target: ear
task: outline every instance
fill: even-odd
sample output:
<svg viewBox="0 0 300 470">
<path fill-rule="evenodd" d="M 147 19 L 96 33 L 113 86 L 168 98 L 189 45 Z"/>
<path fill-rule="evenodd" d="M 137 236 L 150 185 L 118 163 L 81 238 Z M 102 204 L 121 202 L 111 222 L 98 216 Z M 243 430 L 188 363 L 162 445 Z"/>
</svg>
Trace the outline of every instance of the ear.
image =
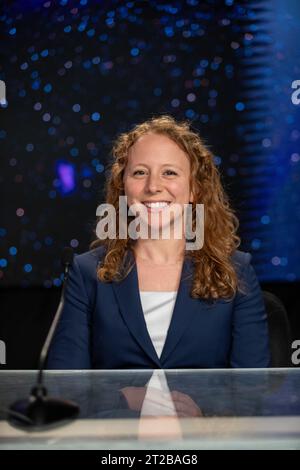
<svg viewBox="0 0 300 470">
<path fill-rule="evenodd" d="M 194 196 L 192 190 L 190 193 L 189 201 L 190 203 L 194 202 Z"/>
</svg>

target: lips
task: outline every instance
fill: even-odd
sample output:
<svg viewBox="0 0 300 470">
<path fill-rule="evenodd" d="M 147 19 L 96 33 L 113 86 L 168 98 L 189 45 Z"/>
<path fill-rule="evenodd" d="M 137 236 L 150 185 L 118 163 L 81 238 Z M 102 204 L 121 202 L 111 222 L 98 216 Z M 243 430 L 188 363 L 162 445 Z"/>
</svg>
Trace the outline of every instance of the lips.
<svg viewBox="0 0 300 470">
<path fill-rule="evenodd" d="M 171 203 L 168 201 L 144 201 L 143 204 L 147 207 L 147 211 L 150 212 L 158 212 L 163 210 Z"/>
</svg>

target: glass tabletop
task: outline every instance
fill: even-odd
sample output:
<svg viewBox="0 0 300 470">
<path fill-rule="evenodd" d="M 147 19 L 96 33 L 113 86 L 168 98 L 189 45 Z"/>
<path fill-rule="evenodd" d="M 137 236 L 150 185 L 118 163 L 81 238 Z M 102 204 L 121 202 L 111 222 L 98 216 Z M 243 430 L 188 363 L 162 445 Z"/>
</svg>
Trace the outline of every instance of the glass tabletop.
<svg viewBox="0 0 300 470">
<path fill-rule="evenodd" d="M 45 382 L 49 396 L 63 398 L 74 401 L 81 407 L 78 419 L 61 426 L 38 432 L 28 432 L 16 428 L 8 423 L 6 411 L 15 400 L 27 397 L 36 379 L 36 371 L 0 371 L 0 449 L 41 449 L 45 448 L 64 449 L 212 449 L 280 448 L 300 449 L 300 369 L 277 369 L 133 370 L 45 371 Z"/>
</svg>

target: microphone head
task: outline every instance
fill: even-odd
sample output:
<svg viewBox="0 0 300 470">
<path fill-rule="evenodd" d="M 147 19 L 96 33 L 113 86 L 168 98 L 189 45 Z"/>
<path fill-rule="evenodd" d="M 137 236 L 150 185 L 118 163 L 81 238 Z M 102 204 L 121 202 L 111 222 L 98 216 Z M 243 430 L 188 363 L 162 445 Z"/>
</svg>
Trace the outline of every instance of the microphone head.
<svg viewBox="0 0 300 470">
<path fill-rule="evenodd" d="M 65 247 L 63 250 L 61 260 L 63 266 L 68 266 L 72 264 L 74 256 L 74 252 L 72 248 L 70 247 Z"/>
</svg>

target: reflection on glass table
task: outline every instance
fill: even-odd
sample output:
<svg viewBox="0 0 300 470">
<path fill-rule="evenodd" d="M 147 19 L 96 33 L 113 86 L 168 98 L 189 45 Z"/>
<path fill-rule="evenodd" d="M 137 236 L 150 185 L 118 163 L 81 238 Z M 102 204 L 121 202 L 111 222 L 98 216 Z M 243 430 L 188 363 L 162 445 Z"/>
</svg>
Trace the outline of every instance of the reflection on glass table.
<svg viewBox="0 0 300 470">
<path fill-rule="evenodd" d="M 26 432 L 15 428 L 8 423 L 5 411 L 13 401 L 27 396 L 36 378 L 36 371 L 0 371 L 0 448 L 13 449 L 49 448 L 104 449 L 199 449 L 230 448 L 300 448 L 300 369 L 230 369 L 208 370 L 106 370 L 80 371 L 48 371 L 44 374 L 50 396 L 61 397 L 75 401 L 80 405 L 80 414 L 77 420 L 64 425 L 41 432 Z"/>
</svg>

